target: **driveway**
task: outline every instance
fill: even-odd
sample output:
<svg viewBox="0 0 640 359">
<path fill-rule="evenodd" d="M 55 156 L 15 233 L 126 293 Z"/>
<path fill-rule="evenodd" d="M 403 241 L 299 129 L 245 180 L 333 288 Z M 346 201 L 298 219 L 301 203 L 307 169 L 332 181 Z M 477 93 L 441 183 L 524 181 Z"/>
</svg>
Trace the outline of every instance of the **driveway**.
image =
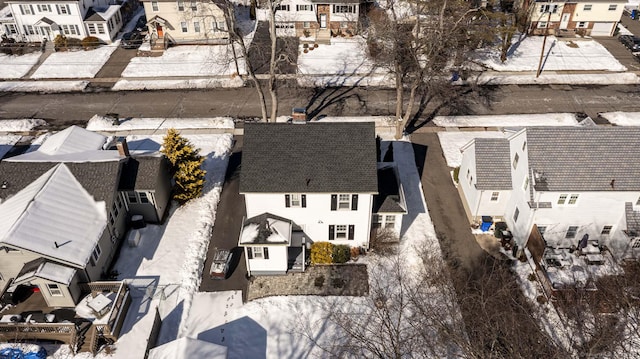
<svg viewBox="0 0 640 359">
<path fill-rule="evenodd" d="M 267 74 L 269 71 L 269 67 L 271 43 L 267 21 L 259 21 L 255 32 L 254 37 L 248 50 L 248 56 L 256 74 Z M 286 59 L 278 63 L 277 73 L 284 74 L 295 74 L 297 70 L 297 60 L 299 39 L 296 37 L 278 37 L 276 44 L 277 50 L 277 56 L 286 56 Z"/>
<path fill-rule="evenodd" d="M 640 71 L 640 62 L 633 55 L 631 51 L 629 50 L 619 41 L 617 36 L 615 37 L 598 37 L 594 39 L 603 46 L 623 65 L 627 67 L 628 71 Z"/>
<path fill-rule="evenodd" d="M 245 215 L 245 207 L 244 198 L 239 193 L 239 178 L 241 158 L 242 136 L 235 136 L 236 141 L 227 171 L 225 181 L 216 213 L 216 218 L 212 232 L 212 236 L 204 265 L 202 281 L 199 290 L 205 292 L 233 290 L 243 290 L 243 300 L 246 301 L 248 282 L 246 275 L 247 271 L 243 252 L 237 245 L 243 216 Z M 212 259 L 212 255 L 216 248 L 231 249 L 233 256 L 227 280 L 215 280 L 208 277 Z"/>
</svg>

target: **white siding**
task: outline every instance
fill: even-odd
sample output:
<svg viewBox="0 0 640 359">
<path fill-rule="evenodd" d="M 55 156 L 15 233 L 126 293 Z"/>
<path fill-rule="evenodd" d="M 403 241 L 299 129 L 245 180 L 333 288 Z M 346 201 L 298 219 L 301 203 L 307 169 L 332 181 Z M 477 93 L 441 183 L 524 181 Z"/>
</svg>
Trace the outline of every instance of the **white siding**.
<svg viewBox="0 0 640 359">
<path fill-rule="evenodd" d="M 247 254 L 247 249 L 245 246 L 245 256 L 247 263 L 247 267 L 251 275 L 252 274 L 260 274 L 260 272 L 283 273 L 287 272 L 288 260 L 287 256 L 288 254 L 288 247 L 282 245 L 276 246 L 272 245 L 268 247 L 269 259 L 259 258 L 255 258 L 255 255 L 251 260 Z"/>
<path fill-rule="evenodd" d="M 624 2 L 599 3 L 595 2 L 591 3 L 587 2 L 581 2 L 576 5 L 574 13 L 573 13 L 571 21 L 580 22 L 584 21 L 593 22 L 600 22 L 617 23 L 621 18 L 624 7 Z M 591 10 L 584 11 L 584 5 L 591 5 Z M 609 10 L 610 5 L 616 5 L 616 10 Z"/>
<path fill-rule="evenodd" d="M 224 39 L 228 37 L 228 33 L 212 26 L 214 23 L 223 22 L 226 24 L 222 10 L 216 4 L 197 1 L 196 5 L 197 11 L 191 11 L 191 1 L 185 0 L 184 3 L 183 11 L 179 11 L 177 1 L 171 2 L 157 2 L 158 10 L 154 11 L 151 1 L 143 1 L 144 9 L 148 20 L 151 20 L 154 16 L 158 16 L 166 20 L 174 29 L 170 29 L 167 25 L 163 27 L 164 34 L 168 34 L 178 42 L 194 41 L 215 40 Z M 157 35 L 156 26 L 149 26 L 150 33 Z M 181 24 L 185 22 L 187 31 L 183 33 Z M 200 31 L 196 32 L 195 22 L 197 22 Z"/>
<path fill-rule="evenodd" d="M 524 142 L 526 141 L 526 133 L 524 130 L 510 137 L 509 146 L 510 144 L 510 165 L 513 190 L 505 208 L 505 221 L 514 235 L 517 244 L 521 246 L 525 244 L 528 238 L 533 223 L 532 212 L 528 204 L 530 200 L 530 193 L 528 189 L 524 190 L 525 179 L 529 177 L 528 156 L 528 151 L 526 147 L 523 151 Z M 513 163 L 516 153 L 519 157 L 516 168 L 513 167 Z M 514 221 L 514 214 L 517 208 L 519 212 L 517 221 Z M 532 185 L 531 178 L 528 186 Z"/>
<path fill-rule="evenodd" d="M 462 161 L 458 175 L 458 181 L 462 191 L 464 194 L 464 199 L 472 217 L 470 220 L 473 221 L 479 212 L 480 191 L 475 188 L 476 174 L 475 142 L 473 142 L 466 147 L 463 147 Z"/>
<path fill-rule="evenodd" d="M 268 212 L 292 220 L 297 224 L 303 227 L 304 231 L 313 242 L 328 240 L 329 230 L 329 225 L 355 225 L 354 240 L 331 240 L 335 244 L 346 244 L 352 246 L 359 246 L 368 247 L 370 231 L 372 200 L 372 194 L 358 194 L 358 207 L 357 211 L 347 210 L 341 210 L 331 211 L 331 194 L 317 193 L 306 193 L 306 208 L 285 207 L 285 194 L 272 194 L 250 193 L 245 195 L 245 200 L 247 212 L 247 219 Z"/>
</svg>

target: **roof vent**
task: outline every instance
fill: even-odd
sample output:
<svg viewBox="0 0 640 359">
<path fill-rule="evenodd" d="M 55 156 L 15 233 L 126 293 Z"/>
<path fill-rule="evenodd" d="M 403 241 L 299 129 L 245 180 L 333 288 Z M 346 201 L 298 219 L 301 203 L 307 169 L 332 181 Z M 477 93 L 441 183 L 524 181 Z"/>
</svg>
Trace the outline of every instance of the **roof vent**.
<svg viewBox="0 0 640 359">
<path fill-rule="evenodd" d="M 9 185 L 7 181 L 3 181 L 1 185 L 0 186 L 1 189 L 7 189 Z"/>
</svg>

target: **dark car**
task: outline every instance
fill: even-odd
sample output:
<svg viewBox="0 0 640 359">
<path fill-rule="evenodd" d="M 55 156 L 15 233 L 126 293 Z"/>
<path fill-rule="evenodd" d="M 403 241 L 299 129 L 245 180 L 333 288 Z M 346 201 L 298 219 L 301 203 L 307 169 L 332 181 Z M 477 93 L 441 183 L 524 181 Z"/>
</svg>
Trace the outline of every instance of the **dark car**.
<svg viewBox="0 0 640 359">
<path fill-rule="evenodd" d="M 145 15 L 143 15 L 139 17 L 136 23 L 135 29 L 143 33 L 148 31 L 147 23 L 147 19 Z"/>
<path fill-rule="evenodd" d="M 634 36 L 628 35 L 620 35 L 619 39 L 623 45 L 633 52 L 637 52 L 640 51 L 640 38 Z"/>
<path fill-rule="evenodd" d="M 143 35 L 138 31 L 133 31 L 131 32 L 126 33 L 122 36 L 121 47 L 122 47 L 126 49 L 131 49 L 138 48 L 142 43 L 144 39 L 144 35 Z"/>
</svg>

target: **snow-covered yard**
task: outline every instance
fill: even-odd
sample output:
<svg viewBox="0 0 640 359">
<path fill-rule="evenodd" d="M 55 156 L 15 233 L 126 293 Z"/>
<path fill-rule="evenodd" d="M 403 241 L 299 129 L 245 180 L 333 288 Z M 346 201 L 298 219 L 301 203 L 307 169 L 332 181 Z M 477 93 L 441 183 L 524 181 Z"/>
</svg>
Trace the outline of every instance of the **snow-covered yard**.
<svg viewBox="0 0 640 359">
<path fill-rule="evenodd" d="M 560 39 L 550 35 L 546 40 L 543 64 L 543 71 L 582 70 L 626 71 L 626 67 L 621 64 L 601 45 L 597 41 L 590 39 L 572 39 L 564 38 Z M 501 63 L 499 51 L 495 47 L 479 50 L 476 55 L 476 60 L 491 69 L 498 71 L 511 71 L 515 72 L 526 71 L 536 71 L 539 63 L 543 40 L 543 36 L 524 36 L 520 42 L 518 36 L 514 36 L 506 63 Z"/>
<path fill-rule="evenodd" d="M 50 55 L 39 67 L 31 77 L 34 79 L 59 78 L 93 78 L 107 61 L 111 55 L 117 48 L 117 44 L 109 44 L 93 50 L 84 50 L 57 52 Z"/>
<path fill-rule="evenodd" d="M 572 113 L 547 113 L 545 114 L 523 114 L 501 115 L 479 115 L 457 116 L 436 116 L 433 121 L 437 126 L 444 127 L 525 127 L 538 126 L 572 126 L 577 124 L 576 116 Z"/>
<path fill-rule="evenodd" d="M 15 79 L 20 78 L 26 75 L 37 62 L 41 54 L 39 51 L 38 52 L 22 55 L 12 55 L 0 54 L 0 78 L 5 79 Z"/>
<path fill-rule="evenodd" d="M 607 112 L 603 113 L 599 113 L 599 115 L 607 120 L 612 124 L 620 126 L 640 126 L 640 112 Z"/>
</svg>

